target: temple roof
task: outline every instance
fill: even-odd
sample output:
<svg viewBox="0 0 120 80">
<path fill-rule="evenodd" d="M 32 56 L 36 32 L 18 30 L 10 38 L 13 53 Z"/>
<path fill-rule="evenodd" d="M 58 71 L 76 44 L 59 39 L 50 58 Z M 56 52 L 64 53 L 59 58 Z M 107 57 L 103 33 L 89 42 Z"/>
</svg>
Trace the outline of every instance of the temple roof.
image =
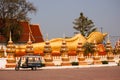
<svg viewBox="0 0 120 80">
<path fill-rule="evenodd" d="M 27 42 L 29 38 L 29 34 L 30 32 L 32 42 L 34 43 L 43 42 L 44 41 L 43 38 L 42 34 L 40 30 L 40 26 L 37 24 L 29 24 L 28 22 L 24 21 L 20 21 L 21 26 L 23 27 L 23 31 L 19 40 L 17 41 L 20 43 L 27 43 Z M 6 38 L 5 40 L 4 36 L 0 35 L 0 40 L 1 44 L 3 42 L 5 42 Z"/>
</svg>

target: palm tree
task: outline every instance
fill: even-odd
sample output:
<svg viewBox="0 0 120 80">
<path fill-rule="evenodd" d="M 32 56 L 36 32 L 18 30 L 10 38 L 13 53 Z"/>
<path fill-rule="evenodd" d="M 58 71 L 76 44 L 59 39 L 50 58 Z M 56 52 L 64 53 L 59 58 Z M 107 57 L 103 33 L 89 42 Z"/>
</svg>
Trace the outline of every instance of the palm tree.
<svg viewBox="0 0 120 80">
<path fill-rule="evenodd" d="M 72 27 L 78 31 L 80 31 L 81 34 L 86 37 L 89 36 L 90 33 L 97 30 L 97 27 L 96 29 L 93 23 L 91 19 L 90 21 L 87 17 L 84 16 L 82 12 L 81 11 L 80 16 L 78 19 L 74 19 L 76 20 L 72 23 L 76 26 Z"/>
</svg>

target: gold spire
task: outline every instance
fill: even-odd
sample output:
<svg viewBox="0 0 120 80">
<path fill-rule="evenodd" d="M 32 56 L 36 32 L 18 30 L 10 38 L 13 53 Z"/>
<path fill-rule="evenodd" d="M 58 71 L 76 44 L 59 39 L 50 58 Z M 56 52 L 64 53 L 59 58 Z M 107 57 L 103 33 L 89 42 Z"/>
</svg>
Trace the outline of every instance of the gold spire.
<svg viewBox="0 0 120 80">
<path fill-rule="evenodd" d="M 29 33 L 29 41 L 31 41 L 30 32 Z"/>
<path fill-rule="evenodd" d="M 96 40 L 95 39 L 93 43 L 96 44 Z"/>
<path fill-rule="evenodd" d="M 32 43 L 31 38 L 31 33 L 29 31 L 29 35 L 28 44 L 31 44 Z"/>
<path fill-rule="evenodd" d="M 63 32 L 63 38 L 65 38 L 65 34 Z"/>
<path fill-rule="evenodd" d="M 79 39 L 77 46 L 77 51 L 78 53 L 83 51 L 83 46 L 82 48 L 83 45 L 81 41 L 81 39 Z"/>
<path fill-rule="evenodd" d="M 11 35 L 11 31 L 10 34 L 9 41 L 12 41 Z"/>
<path fill-rule="evenodd" d="M 8 43 L 13 43 L 11 35 L 11 30 L 10 32 L 9 39 Z"/>
<path fill-rule="evenodd" d="M 108 33 L 107 42 L 107 43 L 111 43 L 110 40 L 109 35 Z"/>
<path fill-rule="evenodd" d="M 52 49 L 50 43 L 48 39 L 48 34 L 46 34 L 46 39 L 44 47 L 44 52 L 45 54 L 49 54 L 49 56 L 52 51 Z"/>
<path fill-rule="evenodd" d="M 46 41 L 48 41 L 48 32 L 46 35 Z"/>
<path fill-rule="evenodd" d="M 31 33 L 29 33 L 29 37 L 26 48 L 26 52 L 29 56 L 29 54 L 33 54 L 34 52 L 32 43 L 31 38 Z"/>
<path fill-rule="evenodd" d="M 51 43 L 49 42 L 48 37 L 48 32 L 46 35 L 46 39 L 45 44 L 47 44 L 47 45 Z"/>
</svg>

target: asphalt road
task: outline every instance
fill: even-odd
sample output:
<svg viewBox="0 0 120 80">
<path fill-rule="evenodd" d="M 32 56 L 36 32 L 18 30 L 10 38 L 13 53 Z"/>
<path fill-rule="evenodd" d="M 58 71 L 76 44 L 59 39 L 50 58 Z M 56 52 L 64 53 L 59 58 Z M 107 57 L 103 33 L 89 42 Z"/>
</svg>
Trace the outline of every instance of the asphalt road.
<svg viewBox="0 0 120 80">
<path fill-rule="evenodd" d="M 117 66 L 113 67 L 100 67 L 86 68 L 82 68 L 66 69 L 40 69 L 36 71 L 26 70 L 14 71 L 16 70 L 0 70 L 0 80 L 120 80 L 120 66 Z"/>
</svg>

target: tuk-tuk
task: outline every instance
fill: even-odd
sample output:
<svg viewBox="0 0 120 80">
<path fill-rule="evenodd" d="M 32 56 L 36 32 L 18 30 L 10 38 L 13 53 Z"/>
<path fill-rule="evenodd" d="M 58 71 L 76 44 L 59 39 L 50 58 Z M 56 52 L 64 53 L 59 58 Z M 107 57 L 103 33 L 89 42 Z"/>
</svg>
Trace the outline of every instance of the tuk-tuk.
<svg viewBox="0 0 120 80">
<path fill-rule="evenodd" d="M 21 68 L 31 68 L 31 70 L 35 70 L 40 67 L 42 67 L 41 56 L 37 55 L 26 55 L 21 57 L 20 57 L 19 61 L 18 61 L 16 66 L 15 69 L 17 71 Z"/>
</svg>

